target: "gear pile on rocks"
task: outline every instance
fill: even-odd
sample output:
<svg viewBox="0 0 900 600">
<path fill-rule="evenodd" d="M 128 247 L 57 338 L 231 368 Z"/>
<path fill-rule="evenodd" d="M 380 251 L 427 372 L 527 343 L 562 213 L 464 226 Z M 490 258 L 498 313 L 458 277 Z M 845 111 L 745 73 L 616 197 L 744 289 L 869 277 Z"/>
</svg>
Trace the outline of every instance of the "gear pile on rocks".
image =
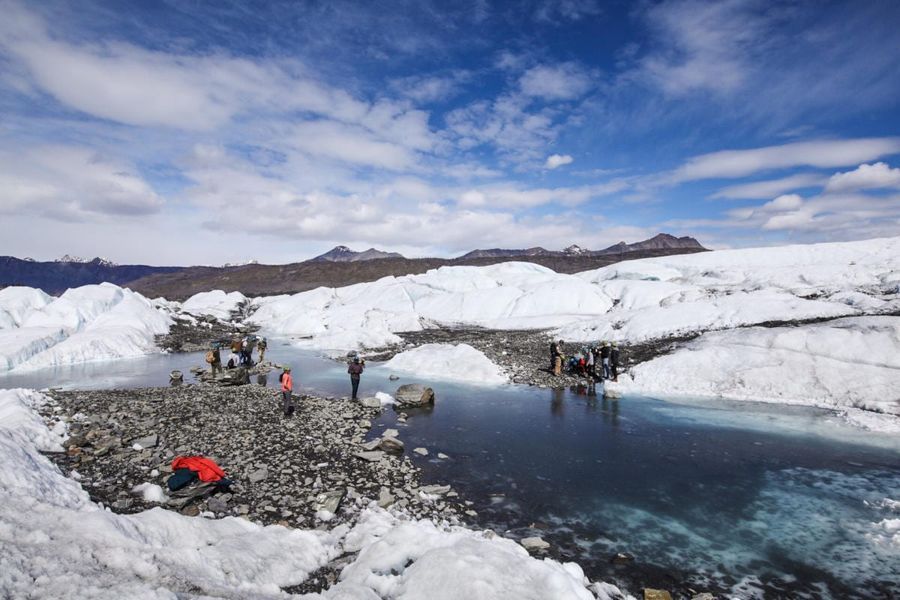
<svg viewBox="0 0 900 600">
<path fill-rule="evenodd" d="M 68 421 L 67 453 L 49 455 L 64 472 L 77 471 L 82 485 L 94 499 L 117 512 L 132 513 L 155 506 L 155 501 L 188 515 L 243 516 L 258 522 L 306 528 L 352 521 L 359 510 L 371 501 L 405 511 L 413 517 L 458 522 L 464 514 L 475 515 L 449 486 L 420 486 L 418 469 L 407 456 L 395 429 L 368 442 L 365 437 L 382 408 L 347 399 L 297 396 L 297 413 L 288 419 L 281 414 L 274 391 L 260 386 L 221 387 L 206 385 L 183 385 L 175 387 L 117 390 L 49 392 L 55 403 L 47 407 L 53 418 Z M 173 457 L 180 455 L 202 455 L 214 460 L 234 483 L 230 489 L 196 495 L 172 494 L 162 498 L 134 491 L 140 484 L 157 484 L 165 491 Z"/>
</svg>

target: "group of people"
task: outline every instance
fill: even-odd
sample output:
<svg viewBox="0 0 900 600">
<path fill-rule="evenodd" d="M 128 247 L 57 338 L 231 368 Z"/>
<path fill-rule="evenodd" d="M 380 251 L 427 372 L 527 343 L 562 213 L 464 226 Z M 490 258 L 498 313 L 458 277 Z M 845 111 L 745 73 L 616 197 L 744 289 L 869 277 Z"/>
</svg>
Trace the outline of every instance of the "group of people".
<svg viewBox="0 0 900 600">
<path fill-rule="evenodd" d="M 293 380 L 290 366 L 284 366 L 283 371 L 279 377 L 281 387 L 284 416 L 289 416 L 294 412 L 293 397 Z M 350 376 L 352 392 L 351 398 L 356 400 L 361 377 L 365 367 L 365 360 L 355 353 L 351 353 L 347 371 Z"/>
<path fill-rule="evenodd" d="M 569 373 L 578 375 L 595 380 L 608 380 L 617 381 L 620 363 L 620 351 L 617 342 L 601 342 L 597 344 L 583 347 L 567 357 L 564 352 L 563 340 L 550 342 L 550 368 L 554 375 L 558 376 L 562 374 L 564 368 Z"/>
<path fill-rule="evenodd" d="M 254 349 L 258 350 L 258 363 L 263 362 L 267 348 L 267 339 L 251 335 L 242 338 L 238 337 L 233 338 L 226 346 L 231 351 L 223 368 L 232 369 L 240 366 L 249 367 L 254 366 L 253 355 Z M 223 370 L 222 352 L 223 344 L 217 341 L 207 353 L 206 362 L 210 365 L 212 374 L 214 377 Z"/>
</svg>

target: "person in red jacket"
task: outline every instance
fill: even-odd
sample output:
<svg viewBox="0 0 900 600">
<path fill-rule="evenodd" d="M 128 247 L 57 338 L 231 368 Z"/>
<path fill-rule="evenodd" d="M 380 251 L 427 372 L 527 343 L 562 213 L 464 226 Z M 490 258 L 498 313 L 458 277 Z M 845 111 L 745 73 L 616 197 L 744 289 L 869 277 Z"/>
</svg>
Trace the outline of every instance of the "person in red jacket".
<svg viewBox="0 0 900 600">
<path fill-rule="evenodd" d="M 358 355 L 355 355 L 348 366 L 348 372 L 350 375 L 352 390 L 352 399 L 356 400 L 361 376 L 364 369 L 365 363 Z"/>
<path fill-rule="evenodd" d="M 292 404 L 292 396 L 293 382 L 291 373 L 291 369 L 289 366 L 285 366 L 281 378 L 281 387 L 283 399 L 283 407 L 284 415 L 287 416 L 291 414 Z"/>
</svg>

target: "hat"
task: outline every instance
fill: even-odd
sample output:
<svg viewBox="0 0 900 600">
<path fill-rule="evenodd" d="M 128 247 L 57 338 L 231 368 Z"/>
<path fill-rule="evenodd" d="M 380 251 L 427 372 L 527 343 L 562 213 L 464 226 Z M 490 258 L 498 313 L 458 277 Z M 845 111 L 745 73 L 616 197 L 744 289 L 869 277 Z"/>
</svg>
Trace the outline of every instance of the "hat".
<svg viewBox="0 0 900 600">
<path fill-rule="evenodd" d="M 291 371 L 291 367 L 289 366 L 284 366 L 282 371 L 289 372 Z"/>
</svg>

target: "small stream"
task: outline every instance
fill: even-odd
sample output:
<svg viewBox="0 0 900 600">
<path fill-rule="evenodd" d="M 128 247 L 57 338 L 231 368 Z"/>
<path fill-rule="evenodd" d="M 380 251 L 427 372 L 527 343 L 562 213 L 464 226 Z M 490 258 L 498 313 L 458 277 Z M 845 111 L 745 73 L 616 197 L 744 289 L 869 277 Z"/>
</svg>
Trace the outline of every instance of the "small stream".
<svg viewBox="0 0 900 600">
<path fill-rule="evenodd" d="M 479 511 L 478 525 L 517 536 L 540 535 L 552 543 L 554 556 L 579 562 L 591 578 L 617 582 L 636 593 L 639 585 L 731 593 L 740 598 L 893 598 L 900 589 L 900 439 L 850 428 L 826 410 L 708 400 L 677 403 L 631 396 L 617 401 L 605 400 L 589 389 L 551 390 L 519 386 L 483 387 L 428 381 L 438 397 L 434 409 L 411 413 L 407 426 L 397 426 L 395 412 L 387 409 L 374 428 L 398 427 L 408 448 L 427 447 L 430 457 L 411 455 L 429 482 L 451 483 Z M 179 368 L 191 382 L 190 367 L 203 364 L 201 354 L 181 354 L 82 365 L 0 376 L 0 387 L 71 388 L 149 387 L 167 385 L 170 370 Z M 271 343 L 269 357 L 279 363 L 290 362 L 299 391 L 332 396 L 349 394 L 349 381 L 342 365 L 287 345 Z M 410 377 L 391 382 L 386 370 L 372 363 L 364 374 L 361 393 L 392 392 Z M 635 557 L 629 564 L 615 564 L 610 560 L 619 551 Z M 277 371 L 260 383 L 277 386 Z M 450 455 L 448 460 L 436 459 L 438 451 Z"/>
</svg>

